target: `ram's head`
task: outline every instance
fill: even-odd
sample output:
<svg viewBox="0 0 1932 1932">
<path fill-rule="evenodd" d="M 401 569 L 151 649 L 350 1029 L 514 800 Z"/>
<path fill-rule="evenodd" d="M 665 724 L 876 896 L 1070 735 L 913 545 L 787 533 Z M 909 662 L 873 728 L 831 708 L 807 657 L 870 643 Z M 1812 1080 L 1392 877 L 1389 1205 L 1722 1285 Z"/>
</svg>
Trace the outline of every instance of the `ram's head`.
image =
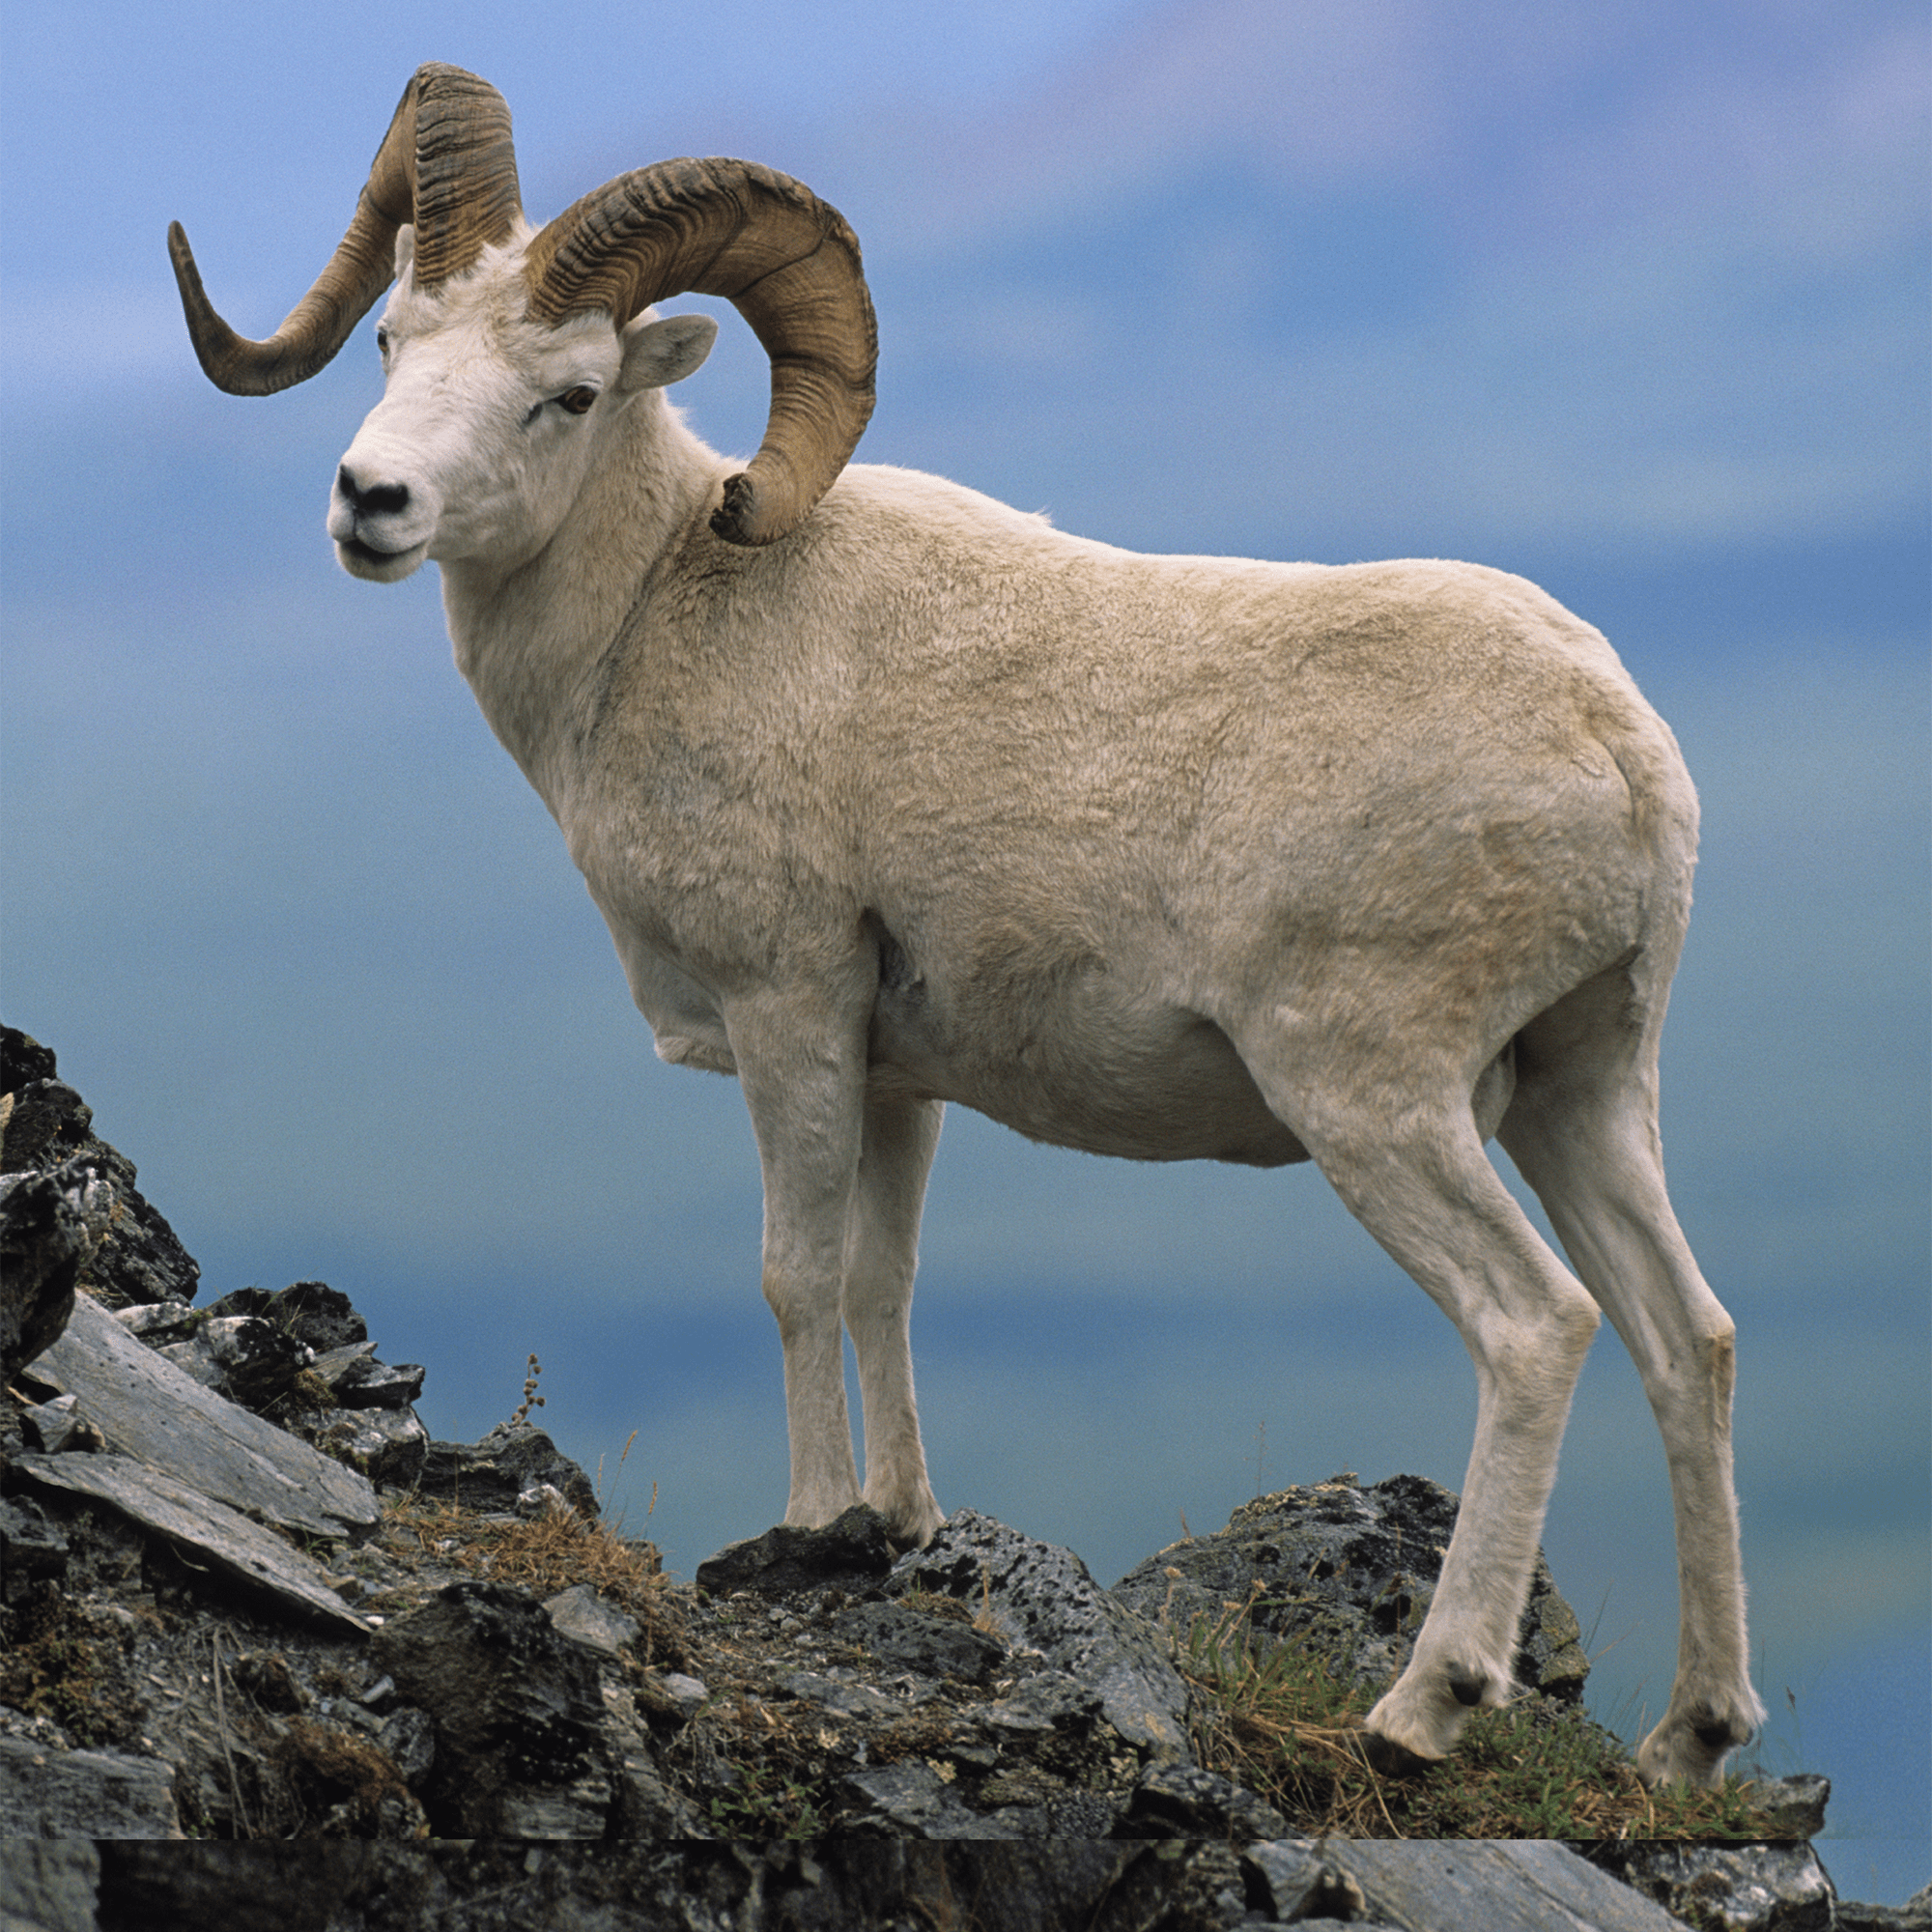
<svg viewBox="0 0 1932 1932">
<path fill-rule="evenodd" d="M 412 75 L 376 157 L 347 234 L 309 293 L 267 341 L 242 339 L 212 308 L 180 224 L 168 236 L 190 335 L 206 374 L 231 394 L 269 395 L 318 373 L 392 281 L 398 283 L 378 330 L 387 387 L 336 473 L 328 523 L 344 565 L 359 576 L 394 580 L 427 559 L 472 556 L 513 532 L 541 541 L 545 518 L 561 517 L 591 459 L 599 426 L 636 394 L 676 380 L 701 363 L 715 331 L 705 317 L 652 319 L 648 305 L 685 291 L 729 298 L 772 357 L 772 406 L 762 447 L 743 473 L 730 477 L 711 524 L 721 537 L 745 546 L 772 543 L 801 523 L 848 459 L 871 411 L 877 335 L 855 238 L 839 214 L 792 179 L 744 161 L 675 159 L 619 176 L 537 231 L 523 217 L 507 107 L 494 87 L 456 68 L 432 63 Z"/>
</svg>

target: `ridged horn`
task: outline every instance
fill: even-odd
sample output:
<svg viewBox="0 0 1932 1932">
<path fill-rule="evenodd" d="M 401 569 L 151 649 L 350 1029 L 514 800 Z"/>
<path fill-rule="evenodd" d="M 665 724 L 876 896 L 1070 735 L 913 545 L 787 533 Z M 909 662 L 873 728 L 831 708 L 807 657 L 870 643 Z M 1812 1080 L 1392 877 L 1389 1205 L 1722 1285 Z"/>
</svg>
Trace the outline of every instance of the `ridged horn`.
<svg viewBox="0 0 1932 1932">
<path fill-rule="evenodd" d="M 793 178 L 741 160 L 679 158 L 629 173 L 578 201 L 535 236 L 525 258 L 531 318 L 551 325 L 590 310 L 608 310 L 620 328 L 649 304 L 687 292 L 726 297 L 744 315 L 771 357 L 772 403 L 763 442 L 746 470 L 729 478 L 711 527 L 723 538 L 740 545 L 768 545 L 797 527 L 846 465 L 872 411 L 877 352 L 876 326 L 856 239 L 841 215 Z"/>
<path fill-rule="evenodd" d="M 395 236 L 405 222 L 416 225 L 414 271 L 418 285 L 430 289 L 474 265 L 484 246 L 507 240 L 522 211 L 507 106 L 496 89 L 463 69 L 428 63 L 412 75 L 374 160 L 347 233 L 312 288 L 270 338 L 255 342 L 234 332 L 210 304 L 182 226 L 170 224 L 169 247 L 193 346 L 206 374 L 221 390 L 242 395 L 270 394 L 312 377 L 329 361 L 393 277 Z"/>
</svg>

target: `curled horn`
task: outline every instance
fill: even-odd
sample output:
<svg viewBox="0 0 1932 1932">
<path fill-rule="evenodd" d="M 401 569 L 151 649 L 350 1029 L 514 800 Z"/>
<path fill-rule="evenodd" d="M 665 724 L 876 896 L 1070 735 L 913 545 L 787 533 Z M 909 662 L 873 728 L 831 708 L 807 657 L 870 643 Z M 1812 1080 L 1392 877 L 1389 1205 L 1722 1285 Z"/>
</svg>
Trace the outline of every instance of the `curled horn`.
<svg viewBox="0 0 1932 1932">
<path fill-rule="evenodd" d="M 395 234 L 405 222 L 416 226 L 414 269 L 417 285 L 431 288 L 474 265 L 484 246 L 506 241 L 522 213 L 508 109 L 499 93 L 479 78 L 452 66 L 429 63 L 412 74 L 374 160 L 348 232 L 311 289 L 270 339 L 254 342 L 236 333 L 211 306 L 181 224 L 169 225 L 169 247 L 192 342 L 205 373 L 230 394 L 266 395 L 306 380 L 326 365 L 393 278 Z"/>
<path fill-rule="evenodd" d="M 763 442 L 746 470 L 729 478 L 711 526 L 723 538 L 740 545 L 771 544 L 800 524 L 846 464 L 871 412 L 877 354 L 876 326 L 856 239 L 840 214 L 795 180 L 754 164 L 731 159 L 672 159 L 620 177 L 574 204 L 534 238 L 525 258 L 531 318 L 553 324 L 586 310 L 609 310 L 619 329 L 651 303 L 684 292 L 727 297 L 744 315 L 771 357 L 772 403 Z"/>
</svg>

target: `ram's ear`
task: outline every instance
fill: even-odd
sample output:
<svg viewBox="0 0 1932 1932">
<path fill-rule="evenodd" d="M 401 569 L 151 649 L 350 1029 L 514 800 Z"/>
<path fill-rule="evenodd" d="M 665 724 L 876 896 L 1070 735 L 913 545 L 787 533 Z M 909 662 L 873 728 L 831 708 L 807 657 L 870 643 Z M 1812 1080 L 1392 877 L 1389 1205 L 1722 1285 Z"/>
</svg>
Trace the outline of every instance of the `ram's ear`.
<svg viewBox="0 0 1932 1932">
<path fill-rule="evenodd" d="M 707 315 L 692 314 L 661 319 L 637 318 L 624 330 L 624 355 L 616 385 L 622 393 L 666 386 L 693 374 L 708 356 L 719 328 L 715 319 Z"/>
<path fill-rule="evenodd" d="M 413 263 L 415 251 L 415 229 L 412 223 L 403 223 L 397 231 L 394 251 L 394 279 L 400 284 L 407 284 Z"/>
</svg>

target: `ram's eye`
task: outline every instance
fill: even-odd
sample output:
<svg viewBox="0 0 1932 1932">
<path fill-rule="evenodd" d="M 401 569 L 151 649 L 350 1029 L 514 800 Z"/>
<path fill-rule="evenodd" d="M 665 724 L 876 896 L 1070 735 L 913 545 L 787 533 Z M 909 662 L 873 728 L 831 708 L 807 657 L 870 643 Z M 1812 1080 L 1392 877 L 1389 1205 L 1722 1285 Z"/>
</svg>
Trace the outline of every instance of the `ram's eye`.
<svg viewBox="0 0 1932 1932">
<path fill-rule="evenodd" d="M 385 327 L 379 326 L 376 334 L 376 342 L 380 355 L 385 358 L 388 355 L 390 343 L 388 331 Z"/>
<path fill-rule="evenodd" d="M 582 415 L 590 410 L 597 398 L 597 390 L 585 385 L 579 385 L 568 390 L 555 399 L 561 408 L 575 415 Z"/>
</svg>

